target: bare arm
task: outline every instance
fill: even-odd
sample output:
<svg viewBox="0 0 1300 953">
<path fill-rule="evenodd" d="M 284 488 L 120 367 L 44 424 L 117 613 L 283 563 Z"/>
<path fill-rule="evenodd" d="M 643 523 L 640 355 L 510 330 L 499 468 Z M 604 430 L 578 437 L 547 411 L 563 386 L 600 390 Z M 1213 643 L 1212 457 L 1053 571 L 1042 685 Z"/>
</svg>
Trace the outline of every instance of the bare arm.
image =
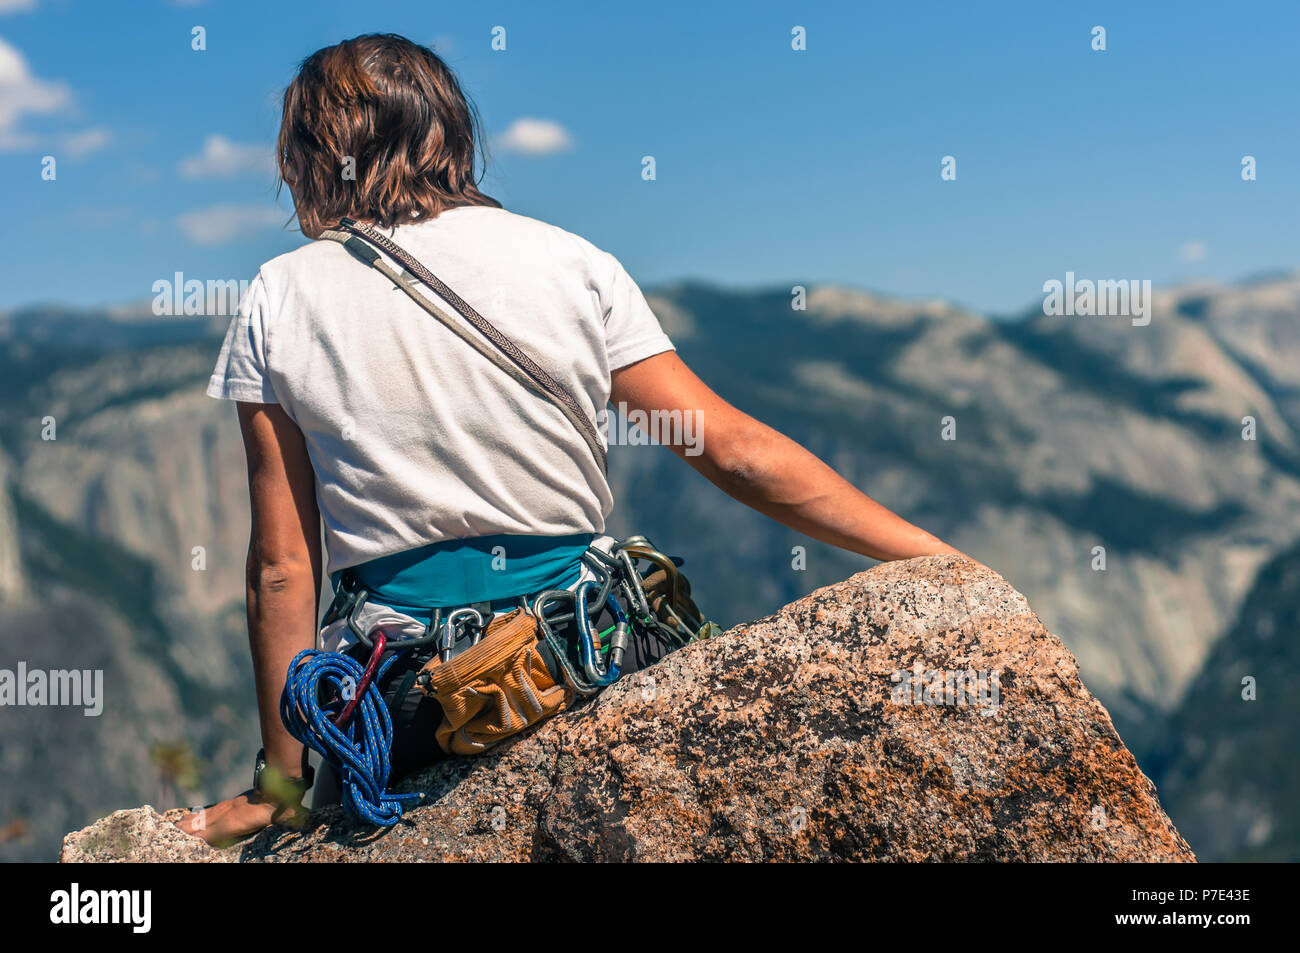
<svg viewBox="0 0 1300 953">
<path fill-rule="evenodd" d="M 934 536 L 909 523 L 851 485 L 817 457 L 792 440 L 722 400 L 671 351 L 613 372 L 611 400 L 635 410 L 688 412 L 696 415 L 702 453 L 687 456 L 684 446 L 673 446 L 673 451 L 730 496 L 789 527 L 821 541 L 881 560 L 959 552 Z"/>
<path fill-rule="evenodd" d="M 238 411 L 247 457 L 252 519 L 246 573 L 248 622 L 261 734 L 270 778 L 298 778 L 306 765 L 306 748 L 285 731 L 279 716 L 279 702 L 289 664 L 299 651 L 315 646 L 317 602 L 322 569 L 314 474 L 301 432 L 280 406 L 239 402 Z M 293 823 L 306 809 L 250 790 L 203 809 L 189 812 L 176 822 L 180 829 L 214 843 L 228 843 L 262 829 L 273 822 Z"/>
<path fill-rule="evenodd" d="M 305 748 L 284 729 L 279 716 L 279 702 L 289 664 L 298 652 L 315 646 L 317 602 L 322 572 L 318 512 L 313 471 L 301 432 L 279 405 L 241 403 L 237 407 L 247 455 L 252 517 L 246 572 L 248 621 L 262 738 L 268 764 L 289 777 L 299 777 Z"/>
</svg>

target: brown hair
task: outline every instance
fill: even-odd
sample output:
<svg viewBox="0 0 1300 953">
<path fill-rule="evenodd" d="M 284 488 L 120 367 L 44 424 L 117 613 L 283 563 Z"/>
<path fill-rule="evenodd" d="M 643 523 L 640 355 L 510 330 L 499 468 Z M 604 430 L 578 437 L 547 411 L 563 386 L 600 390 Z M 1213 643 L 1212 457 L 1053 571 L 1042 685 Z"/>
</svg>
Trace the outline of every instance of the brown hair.
<svg viewBox="0 0 1300 953">
<path fill-rule="evenodd" d="M 434 217 L 447 208 L 464 205 L 500 206 L 499 202 L 478 190 L 474 169 L 480 119 L 448 66 L 429 49 L 396 34 L 368 34 L 320 50 L 305 59 L 285 93 L 277 149 L 280 180 L 292 192 L 302 233 L 314 238 L 345 216 L 386 227 Z M 356 178 L 344 178 L 351 158 Z"/>
</svg>

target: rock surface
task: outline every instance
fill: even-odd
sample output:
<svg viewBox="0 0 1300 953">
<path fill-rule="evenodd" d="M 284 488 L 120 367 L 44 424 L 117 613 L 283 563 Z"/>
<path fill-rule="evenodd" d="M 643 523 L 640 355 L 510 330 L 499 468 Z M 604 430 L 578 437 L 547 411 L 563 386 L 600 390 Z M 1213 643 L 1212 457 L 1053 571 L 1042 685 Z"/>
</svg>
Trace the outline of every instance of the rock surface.
<svg viewBox="0 0 1300 953">
<path fill-rule="evenodd" d="M 409 780 L 404 789 L 424 791 L 428 801 L 387 832 L 353 827 L 337 808 L 315 813 L 304 830 L 274 829 L 220 852 L 180 833 L 149 807 L 116 813 L 64 839 L 63 861 L 486 861 L 575 860 L 1194 861 L 1193 853 L 1172 825 L 1101 704 L 1084 688 L 1071 653 L 1044 628 L 1023 597 L 993 571 L 958 557 L 930 557 L 882 565 L 792 603 L 771 617 L 736 627 L 711 642 L 691 646 L 483 758 L 446 761 Z M 934 673 L 958 673 L 945 687 Z"/>
</svg>

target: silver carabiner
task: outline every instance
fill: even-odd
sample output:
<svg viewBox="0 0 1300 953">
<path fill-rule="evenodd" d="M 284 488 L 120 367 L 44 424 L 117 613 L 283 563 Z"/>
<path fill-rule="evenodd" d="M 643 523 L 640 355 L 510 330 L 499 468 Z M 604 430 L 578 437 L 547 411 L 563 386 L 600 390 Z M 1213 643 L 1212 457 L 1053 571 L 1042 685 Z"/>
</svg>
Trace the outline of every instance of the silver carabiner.
<svg viewBox="0 0 1300 953">
<path fill-rule="evenodd" d="M 450 660 L 458 637 L 462 619 L 469 619 L 471 624 L 475 627 L 475 633 L 472 644 L 477 644 L 482 635 L 483 619 L 478 610 L 470 607 L 463 607 L 454 610 L 447 615 L 442 624 L 440 654 L 440 660 L 445 663 Z"/>
<path fill-rule="evenodd" d="M 546 590 L 536 596 L 532 607 L 542 638 L 550 648 L 556 662 L 569 686 L 580 696 L 588 697 L 599 692 L 599 687 L 588 682 L 574 669 L 568 657 L 566 644 L 555 631 L 552 624 L 561 625 L 576 620 L 576 595 L 568 590 Z M 556 602 L 574 605 L 574 612 L 548 616 L 548 606 Z"/>
<path fill-rule="evenodd" d="M 645 619 L 653 618 L 653 613 L 642 588 L 640 575 L 635 566 L 635 562 L 626 549 L 620 548 L 618 552 L 618 558 L 623 567 L 625 576 L 624 581 L 629 600 L 637 612 Z"/>
</svg>

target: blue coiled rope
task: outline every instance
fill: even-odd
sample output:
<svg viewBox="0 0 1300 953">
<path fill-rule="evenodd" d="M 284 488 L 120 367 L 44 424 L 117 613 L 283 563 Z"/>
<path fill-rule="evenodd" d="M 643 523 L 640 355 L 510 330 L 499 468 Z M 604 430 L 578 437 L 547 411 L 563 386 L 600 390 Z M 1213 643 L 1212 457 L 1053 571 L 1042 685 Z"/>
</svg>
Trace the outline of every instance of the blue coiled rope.
<svg viewBox="0 0 1300 953">
<path fill-rule="evenodd" d="M 286 728 L 293 736 L 336 766 L 342 774 L 342 804 L 352 819 L 387 827 L 398 822 L 409 802 L 420 798 L 419 793 L 393 794 L 387 792 L 393 731 L 391 717 L 377 684 L 386 670 L 404 653 L 396 653 L 381 665 L 343 730 L 333 724 L 344 707 L 345 686 L 354 689 L 360 682 L 365 667 L 346 654 L 313 650 L 300 652 L 290 665 L 281 701 L 281 718 Z M 333 699 L 324 709 L 319 702 L 322 696 Z"/>
</svg>

